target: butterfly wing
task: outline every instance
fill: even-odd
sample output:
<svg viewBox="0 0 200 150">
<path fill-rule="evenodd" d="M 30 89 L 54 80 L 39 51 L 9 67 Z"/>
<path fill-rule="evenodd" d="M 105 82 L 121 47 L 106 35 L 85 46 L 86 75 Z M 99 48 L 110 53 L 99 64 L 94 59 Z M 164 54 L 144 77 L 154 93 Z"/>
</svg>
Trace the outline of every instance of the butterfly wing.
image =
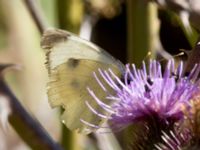
<svg viewBox="0 0 200 150">
<path fill-rule="evenodd" d="M 107 114 L 97 103 L 92 96 L 88 93 L 87 87 L 89 87 L 102 102 L 107 103 L 111 103 L 105 98 L 107 94 L 100 86 L 95 78 L 93 73 L 96 72 L 99 79 L 105 87 L 110 94 L 114 92 L 102 78 L 98 73 L 98 69 L 105 70 L 109 68 L 118 76 L 122 76 L 122 72 L 124 65 L 119 61 L 115 59 L 105 51 L 95 45 L 72 34 L 63 30 L 49 29 L 44 33 L 41 44 L 42 48 L 46 49 L 47 61 L 46 65 L 49 73 L 48 92 L 49 102 L 52 107 L 62 106 L 65 110 L 62 116 L 63 121 L 69 129 L 73 130 L 77 130 L 83 133 L 88 133 L 93 129 L 79 120 L 82 119 L 89 123 L 93 124 L 97 126 L 102 123 L 104 119 L 95 115 L 95 113 L 90 110 L 86 104 L 86 101 L 99 113 L 107 115 Z"/>
</svg>

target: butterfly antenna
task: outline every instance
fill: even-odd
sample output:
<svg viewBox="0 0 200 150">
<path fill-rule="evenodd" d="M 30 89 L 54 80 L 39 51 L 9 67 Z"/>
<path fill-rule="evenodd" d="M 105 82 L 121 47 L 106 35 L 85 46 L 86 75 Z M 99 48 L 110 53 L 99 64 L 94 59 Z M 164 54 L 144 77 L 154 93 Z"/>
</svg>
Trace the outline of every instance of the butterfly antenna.
<svg viewBox="0 0 200 150">
<path fill-rule="evenodd" d="M 186 53 L 183 51 L 181 51 L 181 52 L 177 54 L 172 56 L 172 58 L 176 58 L 177 57 L 182 56 Z M 166 60 L 167 59 L 163 58 L 157 61 L 161 62 Z"/>
</svg>

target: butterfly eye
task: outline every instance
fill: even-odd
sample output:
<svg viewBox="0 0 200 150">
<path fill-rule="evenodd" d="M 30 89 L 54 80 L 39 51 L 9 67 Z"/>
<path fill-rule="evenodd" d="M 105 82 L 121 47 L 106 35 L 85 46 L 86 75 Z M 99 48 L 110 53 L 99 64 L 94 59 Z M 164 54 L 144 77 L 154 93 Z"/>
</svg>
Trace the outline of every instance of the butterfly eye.
<svg viewBox="0 0 200 150">
<path fill-rule="evenodd" d="M 153 84 L 153 80 L 149 77 L 147 79 L 148 84 L 151 85 Z"/>
</svg>

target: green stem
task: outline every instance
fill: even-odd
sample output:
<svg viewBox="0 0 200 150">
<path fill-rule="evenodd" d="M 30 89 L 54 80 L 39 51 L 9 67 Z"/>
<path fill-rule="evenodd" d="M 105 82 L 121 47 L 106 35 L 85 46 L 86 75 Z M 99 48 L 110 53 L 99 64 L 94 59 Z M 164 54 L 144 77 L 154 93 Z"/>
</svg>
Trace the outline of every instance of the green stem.
<svg viewBox="0 0 200 150">
<path fill-rule="evenodd" d="M 57 1 L 58 19 L 59 27 L 62 29 L 68 30 L 72 32 L 77 33 L 79 32 L 80 24 L 82 19 L 83 9 L 83 2 L 80 0 L 59 0 Z"/>
<path fill-rule="evenodd" d="M 63 148 L 66 149 L 74 150 L 74 141 L 73 143 L 74 135 L 72 131 L 71 131 L 67 128 L 66 127 L 62 122 L 61 127 L 61 137 L 60 142 Z M 62 113 L 62 112 L 65 110 L 61 110 L 61 115 Z"/>
<path fill-rule="evenodd" d="M 80 0 L 58 0 L 57 3 L 58 16 L 58 20 L 59 28 L 71 31 L 72 32 L 77 33 L 79 32 L 81 20 L 83 12 L 83 2 Z M 61 142 L 62 146 L 66 149 L 75 150 L 79 149 L 78 144 L 77 145 L 75 140 L 74 140 L 76 137 L 75 133 L 74 133 L 68 129 L 66 127 L 63 123 L 62 125 L 62 129 Z"/>
<path fill-rule="evenodd" d="M 127 21 L 128 21 L 127 25 L 128 43 L 127 42 L 128 48 L 127 53 L 128 58 L 127 58 L 129 63 L 133 63 L 133 61 L 136 65 L 140 65 L 142 60 L 144 59 L 150 49 L 149 44 L 149 37 L 150 33 L 149 28 L 149 11 L 148 2 L 144 0 L 127 0 L 127 17 L 128 17 Z"/>
</svg>

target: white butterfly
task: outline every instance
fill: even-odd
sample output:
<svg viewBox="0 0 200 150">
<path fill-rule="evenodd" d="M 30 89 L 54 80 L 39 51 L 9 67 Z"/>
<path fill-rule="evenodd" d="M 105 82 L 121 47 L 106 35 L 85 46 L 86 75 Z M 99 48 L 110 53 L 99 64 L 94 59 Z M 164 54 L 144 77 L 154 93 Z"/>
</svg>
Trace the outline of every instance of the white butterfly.
<svg viewBox="0 0 200 150">
<path fill-rule="evenodd" d="M 65 110 L 62 116 L 62 119 L 65 123 L 68 128 L 72 130 L 78 130 L 78 132 L 87 133 L 91 132 L 92 128 L 79 120 L 82 119 L 89 123 L 91 123 L 98 126 L 102 123 L 104 119 L 96 115 L 89 109 L 85 103 L 87 101 L 93 109 L 94 108 L 98 112 L 106 115 L 106 113 L 97 103 L 91 95 L 87 92 L 87 87 L 94 91 L 95 95 L 104 103 L 109 103 L 109 100 L 106 99 L 106 93 L 100 86 L 97 82 L 95 78 L 93 73 L 98 72 L 98 68 L 99 69 L 105 70 L 109 68 L 118 76 L 121 77 L 124 66 L 119 60 L 117 60 L 105 51 L 97 46 L 88 41 L 82 39 L 76 36 L 71 33 L 61 30 L 55 29 L 47 29 L 42 38 L 41 44 L 43 49 L 46 49 L 47 63 L 46 63 L 49 74 L 49 81 L 47 86 L 48 90 L 48 94 L 50 105 L 53 107 L 62 106 Z M 114 92 L 102 78 L 99 74 L 96 74 L 99 79 L 109 92 L 110 93 Z"/>
</svg>

